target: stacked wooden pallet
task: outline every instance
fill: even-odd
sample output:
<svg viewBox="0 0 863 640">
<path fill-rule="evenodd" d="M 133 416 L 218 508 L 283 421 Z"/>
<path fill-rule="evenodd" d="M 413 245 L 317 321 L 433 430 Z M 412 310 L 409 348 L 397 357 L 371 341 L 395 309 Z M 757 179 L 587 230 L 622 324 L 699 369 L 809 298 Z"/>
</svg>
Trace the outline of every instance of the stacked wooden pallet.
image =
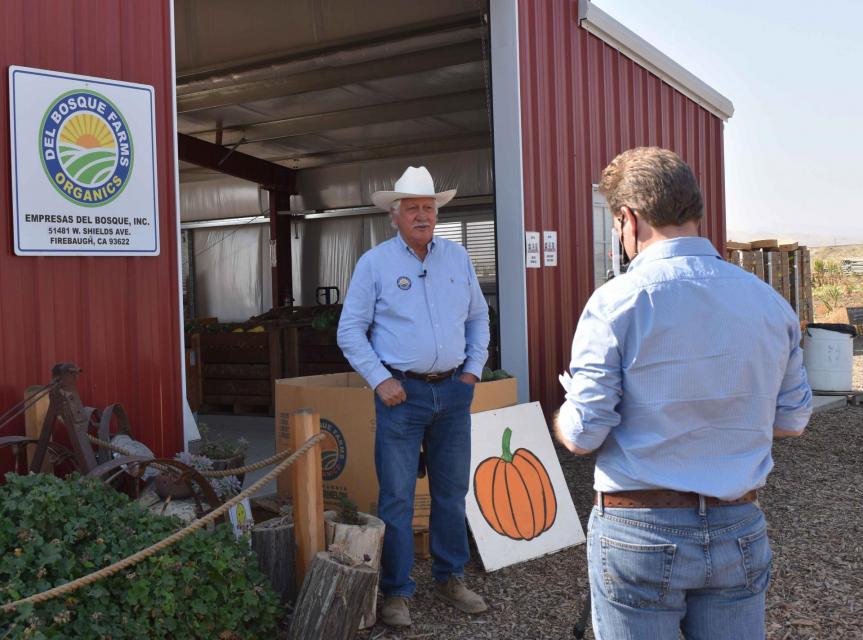
<svg viewBox="0 0 863 640">
<path fill-rule="evenodd" d="M 809 249 L 794 243 L 780 244 L 775 238 L 744 243 L 731 241 L 726 242 L 726 259 L 768 283 L 787 300 L 797 313 L 802 322 L 811 322 L 813 318 L 812 285 Z"/>
</svg>

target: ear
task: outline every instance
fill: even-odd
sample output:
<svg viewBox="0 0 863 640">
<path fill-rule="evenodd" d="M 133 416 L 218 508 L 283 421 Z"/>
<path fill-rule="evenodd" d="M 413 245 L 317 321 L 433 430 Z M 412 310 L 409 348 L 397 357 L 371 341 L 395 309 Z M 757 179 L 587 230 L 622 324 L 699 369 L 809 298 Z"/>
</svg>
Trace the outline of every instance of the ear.
<svg viewBox="0 0 863 640">
<path fill-rule="evenodd" d="M 630 218 L 634 215 L 631 210 L 628 206 L 624 205 L 619 208 L 618 213 L 618 217 L 622 218 L 622 222 L 621 226 L 627 223 L 632 223 Z"/>
</svg>

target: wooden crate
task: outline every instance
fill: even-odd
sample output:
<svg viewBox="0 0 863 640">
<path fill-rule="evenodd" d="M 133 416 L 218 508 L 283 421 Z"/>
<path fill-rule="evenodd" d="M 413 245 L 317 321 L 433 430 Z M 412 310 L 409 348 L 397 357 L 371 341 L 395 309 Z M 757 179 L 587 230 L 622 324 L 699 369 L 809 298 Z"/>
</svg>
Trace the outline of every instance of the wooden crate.
<svg viewBox="0 0 863 640">
<path fill-rule="evenodd" d="M 336 327 L 325 329 L 315 329 L 311 327 L 304 327 L 299 330 L 298 348 L 299 346 L 298 364 L 299 376 L 320 375 L 334 373 L 349 372 L 353 370 L 345 358 L 337 342 L 337 331 Z"/>
<path fill-rule="evenodd" d="M 789 253 L 791 293 L 791 302 L 801 322 L 811 322 L 813 318 L 812 284 L 809 263 L 809 250 L 805 247 L 801 247 Z"/>
<path fill-rule="evenodd" d="M 273 385 L 275 379 L 282 377 L 281 331 L 257 332 L 200 333 L 201 391 L 204 410 L 231 410 L 235 413 L 259 412 L 265 411 L 272 415 L 274 411 Z"/>
<path fill-rule="evenodd" d="M 728 261 L 733 263 L 749 273 L 757 274 L 756 264 L 761 258 L 760 253 L 748 250 L 737 250 L 736 249 L 728 251 Z"/>
<path fill-rule="evenodd" d="M 798 313 L 801 320 L 808 323 L 814 321 L 814 309 L 812 289 L 812 280 L 810 262 L 810 253 L 807 247 L 799 247 L 799 257 L 798 255 L 800 276 L 800 308 Z"/>
<path fill-rule="evenodd" d="M 772 286 L 778 293 L 787 299 L 790 299 L 790 292 L 787 260 L 784 252 L 774 251 L 763 251 L 762 253 L 766 278 L 766 282 Z"/>
</svg>

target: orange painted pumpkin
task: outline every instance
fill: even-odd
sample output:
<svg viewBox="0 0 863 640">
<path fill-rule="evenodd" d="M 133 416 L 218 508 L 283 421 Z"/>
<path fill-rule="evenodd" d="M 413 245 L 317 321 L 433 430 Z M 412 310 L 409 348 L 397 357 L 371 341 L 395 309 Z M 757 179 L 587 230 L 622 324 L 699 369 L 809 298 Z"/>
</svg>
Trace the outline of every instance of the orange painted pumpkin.
<svg viewBox="0 0 863 640">
<path fill-rule="evenodd" d="M 473 480 L 475 498 L 485 520 L 497 533 L 515 540 L 532 540 L 551 528 L 555 520 L 557 507 L 555 494 L 548 473 L 538 458 L 529 450 L 521 448 L 511 454 L 510 443 L 512 432 L 509 427 L 503 432 L 501 457 L 489 457 L 477 466 Z"/>
</svg>

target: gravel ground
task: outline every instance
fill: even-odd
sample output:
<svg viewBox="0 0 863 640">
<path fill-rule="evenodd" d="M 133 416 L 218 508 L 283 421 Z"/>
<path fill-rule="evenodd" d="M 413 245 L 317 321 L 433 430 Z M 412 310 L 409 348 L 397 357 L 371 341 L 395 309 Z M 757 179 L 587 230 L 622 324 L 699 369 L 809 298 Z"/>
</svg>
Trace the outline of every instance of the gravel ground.
<svg viewBox="0 0 863 640">
<path fill-rule="evenodd" d="M 774 551 L 774 574 L 767 601 L 768 640 L 863 639 L 863 471 L 863 407 L 850 406 L 814 415 L 805 437 L 778 441 L 774 449 L 775 468 L 762 495 Z M 475 550 L 466 571 L 468 584 L 488 600 L 490 611 L 474 618 L 459 613 L 431 598 L 432 581 L 429 562 L 418 562 L 413 572 L 419 588 L 411 605 L 412 627 L 399 633 L 380 624 L 358 636 L 364 640 L 455 639 L 535 640 L 572 638 L 571 629 L 581 607 L 587 587 L 585 548 L 581 545 L 553 555 L 491 573 L 484 573 Z M 579 459 L 560 451 L 562 465 L 575 505 L 584 525 L 591 510 L 593 459 Z M 863 389 L 863 355 L 855 357 L 855 386 Z"/>
</svg>

